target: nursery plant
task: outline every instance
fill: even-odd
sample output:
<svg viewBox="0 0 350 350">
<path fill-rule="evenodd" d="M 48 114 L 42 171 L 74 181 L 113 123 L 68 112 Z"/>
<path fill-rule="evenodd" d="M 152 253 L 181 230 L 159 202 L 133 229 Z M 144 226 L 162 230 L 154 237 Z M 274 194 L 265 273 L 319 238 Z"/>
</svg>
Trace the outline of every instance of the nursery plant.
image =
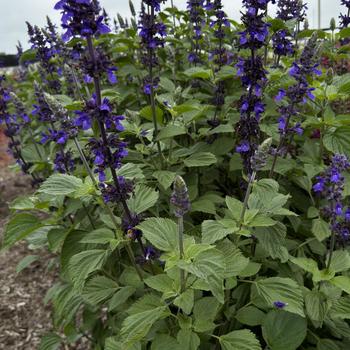
<svg viewBox="0 0 350 350">
<path fill-rule="evenodd" d="M 341 0 L 344 10 L 338 25 L 334 19 L 325 30 L 310 30 L 306 20 L 307 4 L 297 0 L 243 0 L 240 22 L 231 20 L 219 0 L 189 0 L 185 9 L 165 5 L 162 0 L 143 0 L 139 10 L 130 1 L 130 17 L 111 19 L 96 0 L 59 0 L 54 8 L 62 14 L 61 27 L 56 26 L 49 18 L 44 29 L 27 22 L 31 48 L 25 51 L 18 45 L 20 65 L 16 72 L 2 77 L 0 91 L 0 122 L 5 126 L 11 154 L 16 160 L 13 170 L 27 174 L 34 191 L 11 202 L 12 215 L 5 228 L 2 249 L 7 249 L 25 239 L 33 253 L 20 262 L 18 270 L 22 270 L 41 257 L 35 251 L 44 247 L 52 253 L 47 269 L 57 269 L 59 277 L 43 301 L 52 305 L 53 330 L 42 338 L 40 350 L 49 350 L 89 341 L 91 349 L 212 350 L 295 350 L 346 350 L 350 348 L 350 205 L 350 110 L 349 105 L 350 75 L 348 71 L 350 24 L 350 1 Z M 278 6 L 276 18 L 271 18 L 268 11 L 273 3 Z"/>
</svg>

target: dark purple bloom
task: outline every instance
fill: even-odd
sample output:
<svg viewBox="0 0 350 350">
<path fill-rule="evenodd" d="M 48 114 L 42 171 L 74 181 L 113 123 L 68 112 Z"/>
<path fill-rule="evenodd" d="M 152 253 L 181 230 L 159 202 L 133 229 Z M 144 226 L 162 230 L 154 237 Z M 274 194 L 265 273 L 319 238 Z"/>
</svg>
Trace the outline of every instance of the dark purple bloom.
<svg viewBox="0 0 350 350">
<path fill-rule="evenodd" d="M 295 51 L 294 46 L 288 33 L 286 30 L 278 30 L 272 37 L 273 46 L 274 52 L 278 57 L 285 56 L 289 56 L 293 55 Z"/>
<path fill-rule="evenodd" d="M 279 309 L 283 309 L 289 304 L 281 301 L 276 301 L 273 303 L 276 308 Z"/>
<path fill-rule="evenodd" d="M 294 19 L 300 22 L 303 22 L 306 17 L 306 15 L 307 5 L 302 2 L 304 1 L 294 0 L 278 0 L 277 5 L 278 6 L 277 17 L 278 18 L 284 21 L 292 20 Z"/>
<path fill-rule="evenodd" d="M 61 38 L 66 42 L 75 36 L 80 36 L 85 37 L 109 33 L 110 31 L 109 27 L 105 24 L 103 15 L 101 15 L 101 8 L 97 0 L 61 0 L 53 7 L 57 10 L 61 10 L 62 16 L 61 20 L 62 26 L 66 31 Z"/>
</svg>

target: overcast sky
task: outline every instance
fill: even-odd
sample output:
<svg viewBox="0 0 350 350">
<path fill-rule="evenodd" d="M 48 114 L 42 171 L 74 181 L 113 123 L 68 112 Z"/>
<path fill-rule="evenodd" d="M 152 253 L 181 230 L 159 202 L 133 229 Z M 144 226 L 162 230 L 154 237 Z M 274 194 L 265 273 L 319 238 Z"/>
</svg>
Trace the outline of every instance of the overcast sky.
<svg viewBox="0 0 350 350">
<path fill-rule="evenodd" d="M 15 47 L 18 40 L 20 40 L 25 48 L 28 48 L 25 21 L 42 26 L 45 24 L 45 18 L 48 14 L 55 23 L 59 24 L 59 12 L 52 9 L 57 0 L 0 0 L 0 52 L 15 53 L 16 51 Z M 337 19 L 342 9 L 340 4 L 340 0 L 321 0 L 322 6 L 322 26 L 327 27 L 332 16 Z M 118 12 L 124 16 L 129 16 L 129 11 L 128 0 L 100 0 L 102 6 L 104 6 L 112 18 Z M 236 20 L 240 18 L 241 0 L 222 0 L 226 11 L 229 17 Z M 317 0 L 309 0 L 308 3 L 309 8 L 308 13 L 309 22 L 312 28 L 317 25 Z M 186 0 L 174 0 L 174 4 L 183 10 L 186 6 Z M 139 11 L 140 4 L 140 0 L 134 0 L 135 7 Z"/>
</svg>

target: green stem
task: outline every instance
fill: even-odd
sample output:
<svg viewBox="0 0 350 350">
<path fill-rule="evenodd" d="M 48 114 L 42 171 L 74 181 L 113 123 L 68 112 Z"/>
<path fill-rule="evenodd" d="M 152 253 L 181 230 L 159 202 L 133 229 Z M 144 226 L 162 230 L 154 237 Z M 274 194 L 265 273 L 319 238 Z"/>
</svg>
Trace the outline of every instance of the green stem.
<svg viewBox="0 0 350 350">
<path fill-rule="evenodd" d="M 240 228 L 241 230 L 244 220 L 245 213 L 246 211 L 248 206 L 248 202 L 252 188 L 254 182 L 256 177 L 256 171 L 254 171 L 251 175 L 249 180 L 248 185 L 245 196 L 242 211 L 240 217 Z"/>
<path fill-rule="evenodd" d="M 179 245 L 180 259 L 182 260 L 184 257 L 184 237 L 183 239 L 184 231 L 184 227 L 183 218 L 181 215 L 178 219 L 178 233 Z M 182 269 L 180 269 L 180 289 L 181 293 L 183 293 L 185 289 L 185 277 L 184 270 Z"/>
</svg>

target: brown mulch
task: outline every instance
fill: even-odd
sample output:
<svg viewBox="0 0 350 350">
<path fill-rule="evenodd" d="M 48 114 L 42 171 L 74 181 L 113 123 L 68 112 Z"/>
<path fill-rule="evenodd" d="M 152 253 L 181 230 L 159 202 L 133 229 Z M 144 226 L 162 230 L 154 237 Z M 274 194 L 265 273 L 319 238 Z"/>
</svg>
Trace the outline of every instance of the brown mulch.
<svg viewBox="0 0 350 350">
<path fill-rule="evenodd" d="M 0 349 L 13 350 L 33 350 L 37 349 L 42 335 L 50 330 L 51 323 L 50 314 L 50 307 L 44 305 L 43 300 L 47 290 L 54 284 L 55 277 L 55 273 L 47 271 L 46 267 L 50 256 L 46 251 L 34 252 L 30 251 L 25 242 L 20 242 L 8 251 L 0 252 Z M 0 241 L 2 238 L 3 230 L 9 216 L 8 203 L 18 196 L 30 192 L 30 178 L 13 172 L 6 167 L 10 162 L 10 158 L 6 152 L 6 139 L 0 129 Z M 34 263 L 20 273 L 16 274 L 16 266 L 22 259 L 29 255 L 40 255 L 40 261 Z"/>
</svg>

